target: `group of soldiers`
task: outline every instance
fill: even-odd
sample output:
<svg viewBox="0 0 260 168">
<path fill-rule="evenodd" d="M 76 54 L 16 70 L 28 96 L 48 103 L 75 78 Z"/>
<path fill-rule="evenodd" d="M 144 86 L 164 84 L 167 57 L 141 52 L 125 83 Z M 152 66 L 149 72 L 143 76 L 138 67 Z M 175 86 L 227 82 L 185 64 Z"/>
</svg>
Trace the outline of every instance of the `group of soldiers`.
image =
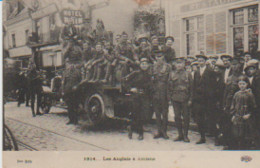
<svg viewBox="0 0 260 168">
<path fill-rule="evenodd" d="M 112 86 L 116 84 L 117 73 L 120 72 L 120 80 L 125 91 L 131 93 L 129 101 L 131 114 L 129 115 L 131 120 L 128 127 L 128 136 L 131 140 L 133 131 L 137 131 L 139 135 L 138 139 L 143 141 L 143 126 L 154 112 L 156 116 L 157 131 L 154 136 L 155 139 L 160 138 L 169 139 L 167 132 L 169 105 L 172 104 L 174 111 L 174 118 L 178 132 L 178 136 L 173 141 L 179 141 L 190 142 L 188 134 L 191 117 L 197 124 L 199 133 L 201 137 L 196 144 L 202 144 L 206 142 L 206 135 L 215 137 L 215 145 L 223 145 L 227 149 L 233 149 L 238 147 L 233 138 L 234 131 L 233 127 L 236 116 L 251 115 L 242 121 L 250 124 L 247 127 L 241 126 L 240 133 L 249 129 L 252 134 L 246 138 L 250 139 L 250 145 L 254 144 L 259 147 L 260 119 L 260 84 L 259 57 L 246 52 L 239 57 L 234 57 L 230 55 L 212 56 L 207 56 L 202 53 L 194 56 L 182 57 L 176 58 L 174 49 L 173 48 L 174 38 L 170 36 L 164 38 L 164 42 L 160 44 L 160 40 L 156 35 L 150 38 L 142 37 L 134 41 L 130 40 L 127 34 L 124 32 L 116 37 L 114 46 L 109 40 L 100 40 L 93 45 L 90 41 L 86 39 L 80 42 L 69 39 L 64 47 L 63 53 L 66 63 L 66 69 L 63 75 L 63 87 L 64 99 L 68 107 L 69 121 L 67 124 L 78 124 L 78 120 L 77 111 L 79 102 L 77 100 L 77 89 L 79 85 L 86 81 L 90 82 L 107 84 Z M 238 99 L 239 103 L 235 102 L 234 97 L 239 92 L 245 92 L 247 96 L 252 94 L 254 99 L 248 99 L 243 97 Z M 240 88 L 239 82 L 243 82 L 242 79 L 246 82 L 246 91 Z M 244 138 L 249 134 L 239 134 L 239 138 Z M 152 104 L 152 110 L 149 109 Z"/>
</svg>

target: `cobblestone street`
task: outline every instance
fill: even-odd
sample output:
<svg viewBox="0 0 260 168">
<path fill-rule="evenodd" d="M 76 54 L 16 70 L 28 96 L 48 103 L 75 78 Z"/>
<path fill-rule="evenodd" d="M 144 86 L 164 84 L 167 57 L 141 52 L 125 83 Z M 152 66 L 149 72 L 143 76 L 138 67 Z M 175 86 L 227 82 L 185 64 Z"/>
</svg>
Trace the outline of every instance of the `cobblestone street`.
<svg viewBox="0 0 260 168">
<path fill-rule="evenodd" d="M 220 150 L 224 147 L 218 147 L 214 146 L 214 140 L 211 138 L 207 138 L 207 144 L 197 145 L 195 143 L 199 138 L 199 133 L 192 131 L 189 132 L 189 137 L 192 143 L 177 142 L 173 142 L 173 138 L 177 136 L 176 128 L 169 126 L 168 131 L 171 140 L 158 139 L 158 140 L 153 139 L 153 134 L 156 129 L 155 125 L 149 125 L 145 126 L 144 141 L 137 141 L 137 134 L 134 134 L 133 139 L 129 140 L 127 136 L 127 132 L 125 128 L 125 123 L 121 121 L 110 120 L 106 121 L 102 127 L 96 128 L 89 127 L 87 122 L 81 121 L 78 126 L 72 125 L 66 125 L 67 120 L 67 114 L 65 109 L 57 108 L 52 108 L 50 113 L 33 118 L 29 107 L 25 107 L 24 104 L 17 108 L 17 103 L 12 102 L 5 105 L 5 121 L 18 141 L 20 151 L 21 150 L 29 150 L 52 151 L 96 151 L 100 150 L 115 151 L 131 151 L 142 150 L 163 151 L 186 150 Z M 31 149 L 27 147 L 31 147 Z"/>
</svg>

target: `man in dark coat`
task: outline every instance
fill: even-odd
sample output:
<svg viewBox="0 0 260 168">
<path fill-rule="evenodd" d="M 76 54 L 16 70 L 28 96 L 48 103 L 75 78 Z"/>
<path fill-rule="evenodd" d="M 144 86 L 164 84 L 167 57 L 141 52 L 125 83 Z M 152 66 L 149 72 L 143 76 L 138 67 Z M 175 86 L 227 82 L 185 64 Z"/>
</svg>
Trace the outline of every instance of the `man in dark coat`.
<svg viewBox="0 0 260 168">
<path fill-rule="evenodd" d="M 28 81 L 29 79 L 29 87 L 31 99 L 31 104 L 32 114 L 34 118 L 35 116 L 35 105 L 34 107 L 35 102 L 35 98 L 37 98 L 37 104 L 36 115 L 41 115 L 40 110 L 41 105 L 42 91 L 43 91 L 42 84 L 42 79 L 39 71 L 36 70 L 36 66 L 33 62 L 29 64 Z"/>
<path fill-rule="evenodd" d="M 189 105 L 191 105 L 192 89 L 192 79 L 191 74 L 184 69 L 185 65 L 185 59 L 183 58 L 177 58 L 175 64 L 176 70 L 172 71 L 170 75 L 169 84 L 169 92 L 170 98 L 172 102 L 174 110 L 175 118 L 176 125 L 178 130 L 178 137 L 173 141 L 179 141 L 190 142 L 189 138 L 188 137 L 189 124 L 190 120 L 190 111 L 188 108 Z"/>
<path fill-rule="evenodd" d="M 17 106 L 20 107 L 21 104 L 25 102 L 25 96 L 27 87 L 27 83 L 26 79 L 25 74 L 24 72 L 20 72 L 18 76 L 18 80 L 17 82 L 19 86 L 18 87 L 18 102 Z"/>
<path fill-rule="evenodd" d="M 251 88 L 254 95 L 256 104 L 257 106 L 256 110 L 253 114 L 252 118 L 254 118 L 254 122 L 253 126 L 255 131 L 256 144 L 259 149 L 260 147 L 260 72 L 258 68 L 259 61 L 252 59 L 254 60 L 250 60 L 245 68 L 245 72 L 248 77 L 250 84 L 249 88 L 250 87 Z"/>
<path fill-rule="evenodd" d="M 168 87 L 169 75 L 170 73 L 172 68 L 170 64 L 168 64 L 165 62 L 163 53 L 161 51 L 157 51 L 156 54 L 156 62 L 153 66 L 153 70 L 152 68 L 153 74 L 153 105 L 154 111 L 156 115 L 156 120 L 158 131 L 154 136 L 155 139 L 162 137 L 165 139 L 169 139 L 169 138 L 167 134 L 168 114 L 168 106 L 169 108 L 168 99 Z"/>
<path fill-rule="evenodd" d="M 193 110 L 195 117 L 195 119 L 198 125 L 199 132 L 201 136 L 200 140 L 196 143 L 198 144 L 206 143 L 205 134 L 207 126 L 206 119 L 211 115 L 210 113 L 212 112 L 212 108 L 214 108 L 214 102 L 213 102 L 215 94 L 215 88 L 214 84 L 216 83 L 215 74 L 213 70 L 208 66 L 206 66 L 206 63 L 207 57 L 203 55 L 199 55 L 195 56 L 197 57 L 199 63 L 199 67 L 197 71 L 196 71 L 194 75 L 193 92 L 193 96 L 192 100 L 193 106 Z"/>
<path fill-rule="evenodd" d="M 148 61 L 150 61 L 146 58 L 142 58 L 140 61 L 140 70 L 133 71 L 133 72 L 128 75 L 123 79 L 125 86 L 127 92 L 130 92 L 131 96 L 129 99 L 131 104 L 130 107 L 132 107 L 130 116 L 131 120 L 130 124 L 128 128 L 129 133 L 128 136 L 131 140 L 132 138 L 132 129 L 136 129 L 136 130 L 139 135 L 138 139 L 143 141 L 143 124 L 145 123 L 147 110 L 151 110 L 150 109 L 148 104 L 148 108 L 146 105 L 149 100 L 151 96 L 152 87 L 151 82 L 152 76 L 149 70 L 149 65 Z"/>
<path fill-rule="evenodd" d="M 128 43 L 128 34 L 124 32 L 123 32 L 121 36 L 121 41 L 115 48 L 115 54 L 116 58 L 120 61 L 118 62 L 123 66 L 122 71 L 122 75 L 123 77 L 130 73 L 131 71 L 131 69 L 129 68 L 135 69 L 136 65 L 135 62 L 139 59 L 135 57 L 134 52 L 133 46 Z"/>
<path fill-rule="evenodd" d="M 238 76 L 240 75 L 240 67 L 232 65 L 232 63 L 233 57 L 229 55 L 223 55 L 220 57 L 223 62 L 224 66 L 224 69 L 221 76 L 221 80 L 223 81 L 224 85 L 224 91 L 222 105 L 223 112 L 221 116 L 220 129 L 223 135 L 222 137 L 223 141 L 220 143 L 225 146 L 224 149 L 226 149 L 232 142 L 231 131 L 231 127 L 232 123 L 231 122 L 231 118 L 230 109 L 234 94 L 239 90 L 237 83 Z"/>
</svg>

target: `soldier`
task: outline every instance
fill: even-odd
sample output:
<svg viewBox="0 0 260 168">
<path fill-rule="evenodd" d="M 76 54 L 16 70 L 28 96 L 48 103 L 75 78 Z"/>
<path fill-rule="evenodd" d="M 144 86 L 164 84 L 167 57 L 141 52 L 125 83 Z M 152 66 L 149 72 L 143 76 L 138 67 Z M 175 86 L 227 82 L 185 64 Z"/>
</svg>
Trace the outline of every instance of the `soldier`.
<svg viewBox="0 0 260 168">
<path fill-rule="evenodd" d="M 151 62 L 152 64 L 151 53 L 151 49 L 149 44 L 148 43 L 148 39 L 145 37 L 141 38 L 139 40 L 140 45 L 136 48 L 134 54 L 135 54 L 135 58 L 139 58 L 135 61 L 137 62 L 135 63 L 139 65 L 140 63 L 140 59 L 145 58 L 147 58 L 150 64 Z"/>
<path fill-rule="evenodd" d="M 131 120 L 130 124 L 128 127 L 128 135 L 129 139 L 132 139 L 132 130 L 135 129 L 139 135 L 138 139 L 143 141 L 143 125 L 146 119 L 146 111 L 148 110 L 146 105 L 147 99 L 148 101 L 151 94 L 151 92 L 152 88 L 151 83 L 152 76 L 149 70 L 149 66 L 148 59 L 143 57 L 140 61 L 140 70 L 138 70 L 134 71 L 125 77 L 123 81 L 124 81 L 125 85 L 127 91 L 131 93 L 130 101 L 131 105 L 130 107 L 132 107 L 130 116 Z"/>
<path fill-rule="evenodd" d="M 167 134 L 168 114 L 168 106 L 169 108 L 168 99 L 168 95 L 167 91 L 168 85 L 169 75 L 171 71 L 171 65 L 167 64 L 165 61 L 163 53 L 161 51 L 157 51 L 155 52 L 156 56 L 156 62 L 153 66 L 153 105 L 154 111 L 156 115 L 156 120 L 158 131 L 154 136 L 155 139 L 162 137 L 165 139 L 169 139 L 168 135 Z"/>
<path fill-rule="evenodd" d="M 101 69 L 100 65 L 104 60 L 104 52 L 103 47 L 101 42 L 97 42 L 95 49 L 95 52 L 93 54 L 93 58 L 88 61 L 85 65 L 85 66 L 87 73 L 87 80 L 89 80 L 93 82 L 96 82 L 100 80 L 101 78 Z"/>
<path fill-rule="evenodd" d="M 157 36 L 152 36 L 151 39 L 151 58 L 153 62 L 156 62 L 155 55 L 156 55 L 155 52 L 162 49 L 163 48 L 159 45 L 159 41 Z"/>
<path fill-rule="evenodd" d="M 174 39 L 172 36 L 168 36 L 167 38 L 166 36 L 165 43 L 165 47 L 164 45 L 163 50 L 165 57 L 166 64 L 167 63 L 172 63 L 174 60 L 176 56 L 175 53 L 175 51 L 173 47 Z"/>
<path fill-rule="evenodd" d="M 139 59 L 134 56 L 133 46 L 128 43 L 128 34 L 124 32 L 123 31 L 121 38 L 121 42 L 116 46 L 115 50 L 115 54 L 117 58 L 123 66 L 122 71 L 122 76 L 125 76 L 131 72 L 131 68 L 134 69 L 135 69 L 136 66 L 135 61 Z"/>
<path fill-rule="evenodd" d="M 105 75 L 103 80 L 100 81 L 103 83 L 107 83 L 109 80 L 111 84 L 114 83 L 114 69 L 117 63 L 117 59 L 115 59 L 115 55 L 112 45 L 109 41 L 106 41 L 105 43 L 104 56 L 104 60 L 101 66 L 103 65 L 104 67 Z"/>
<path fill-rule="evenodd" d="M 170 75 L 169 82 L 169 92 L 170 98 L 172 102 L 174 110 L 175 118 L 176 125 L 178 130 L 178 137 L 173 141 L 179 141 L 190 142 L 189 138 L 188 137 L 189 124 L 190 120 L 190 112 L 188 108 L 191 104 L 192 86 L 192 78 L 190 73 L 186 71 L 184 67 L 185 61 L 186 60 L 182 57 L 178 58 L 176 58 L 176 70 L 172 71 Z"/>
<path fill-rule="evenodd" d="M 197 57 L 199 64 L 199 69 L 195 72 L 193 86 L 193 96 L 192 100 L 193 106 L 193 111 L 195 115 L 195 120 L 196 120 L 201 137 L 199 141 L 195 144 L 201 144 L 206 142 L 205 134 L 207 126 L 206 119 L 211 115 L 210 113 L 214 107 L 214 102 L 212 102 L 214 99 L 215 93 L 214 85 L 216 82 L 214 71 L 208 66 L 206 66 L 206 63 L 207 57 L 203 55 L 198 55 L 195 57 Z"/>
<path fill-rule="evenodd" d="M 77 112 L 78 106 L 79 103 L 77 98 L 78 94 L 76 89 L 81 80 L 81 72 L 79 68 L 81 66 L 82 56 L 83 56 L 80 47 L 76 46 L 76 44 L 72 44 L 70 48 L 67 49 L 64 55 L 65 56 L 66 64 L 66 69 L 63 75 L 63 84 L 64 100 L 68 107 L 68 111 L 69 121 L 67 124 L 78 124 Z"/>
</svg>

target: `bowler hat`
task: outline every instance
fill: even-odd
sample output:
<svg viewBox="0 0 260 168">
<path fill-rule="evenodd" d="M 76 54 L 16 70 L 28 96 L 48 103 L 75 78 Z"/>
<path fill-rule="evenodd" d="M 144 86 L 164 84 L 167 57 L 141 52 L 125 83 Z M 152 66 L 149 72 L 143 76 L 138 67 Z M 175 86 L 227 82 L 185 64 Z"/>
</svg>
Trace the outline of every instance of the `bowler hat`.
<svg viewBox="0 0 260 168">
<path fill-rule="evenodd" d="M 245 72 L 246 70 L 247 72 L 248 68 L 253 67 L 255 67 L 257 70 L 258 68 L 259 61 L 255 59 L 251 59 L 253 60 L 249 60 L 245 68 Z"/>
</svg>

